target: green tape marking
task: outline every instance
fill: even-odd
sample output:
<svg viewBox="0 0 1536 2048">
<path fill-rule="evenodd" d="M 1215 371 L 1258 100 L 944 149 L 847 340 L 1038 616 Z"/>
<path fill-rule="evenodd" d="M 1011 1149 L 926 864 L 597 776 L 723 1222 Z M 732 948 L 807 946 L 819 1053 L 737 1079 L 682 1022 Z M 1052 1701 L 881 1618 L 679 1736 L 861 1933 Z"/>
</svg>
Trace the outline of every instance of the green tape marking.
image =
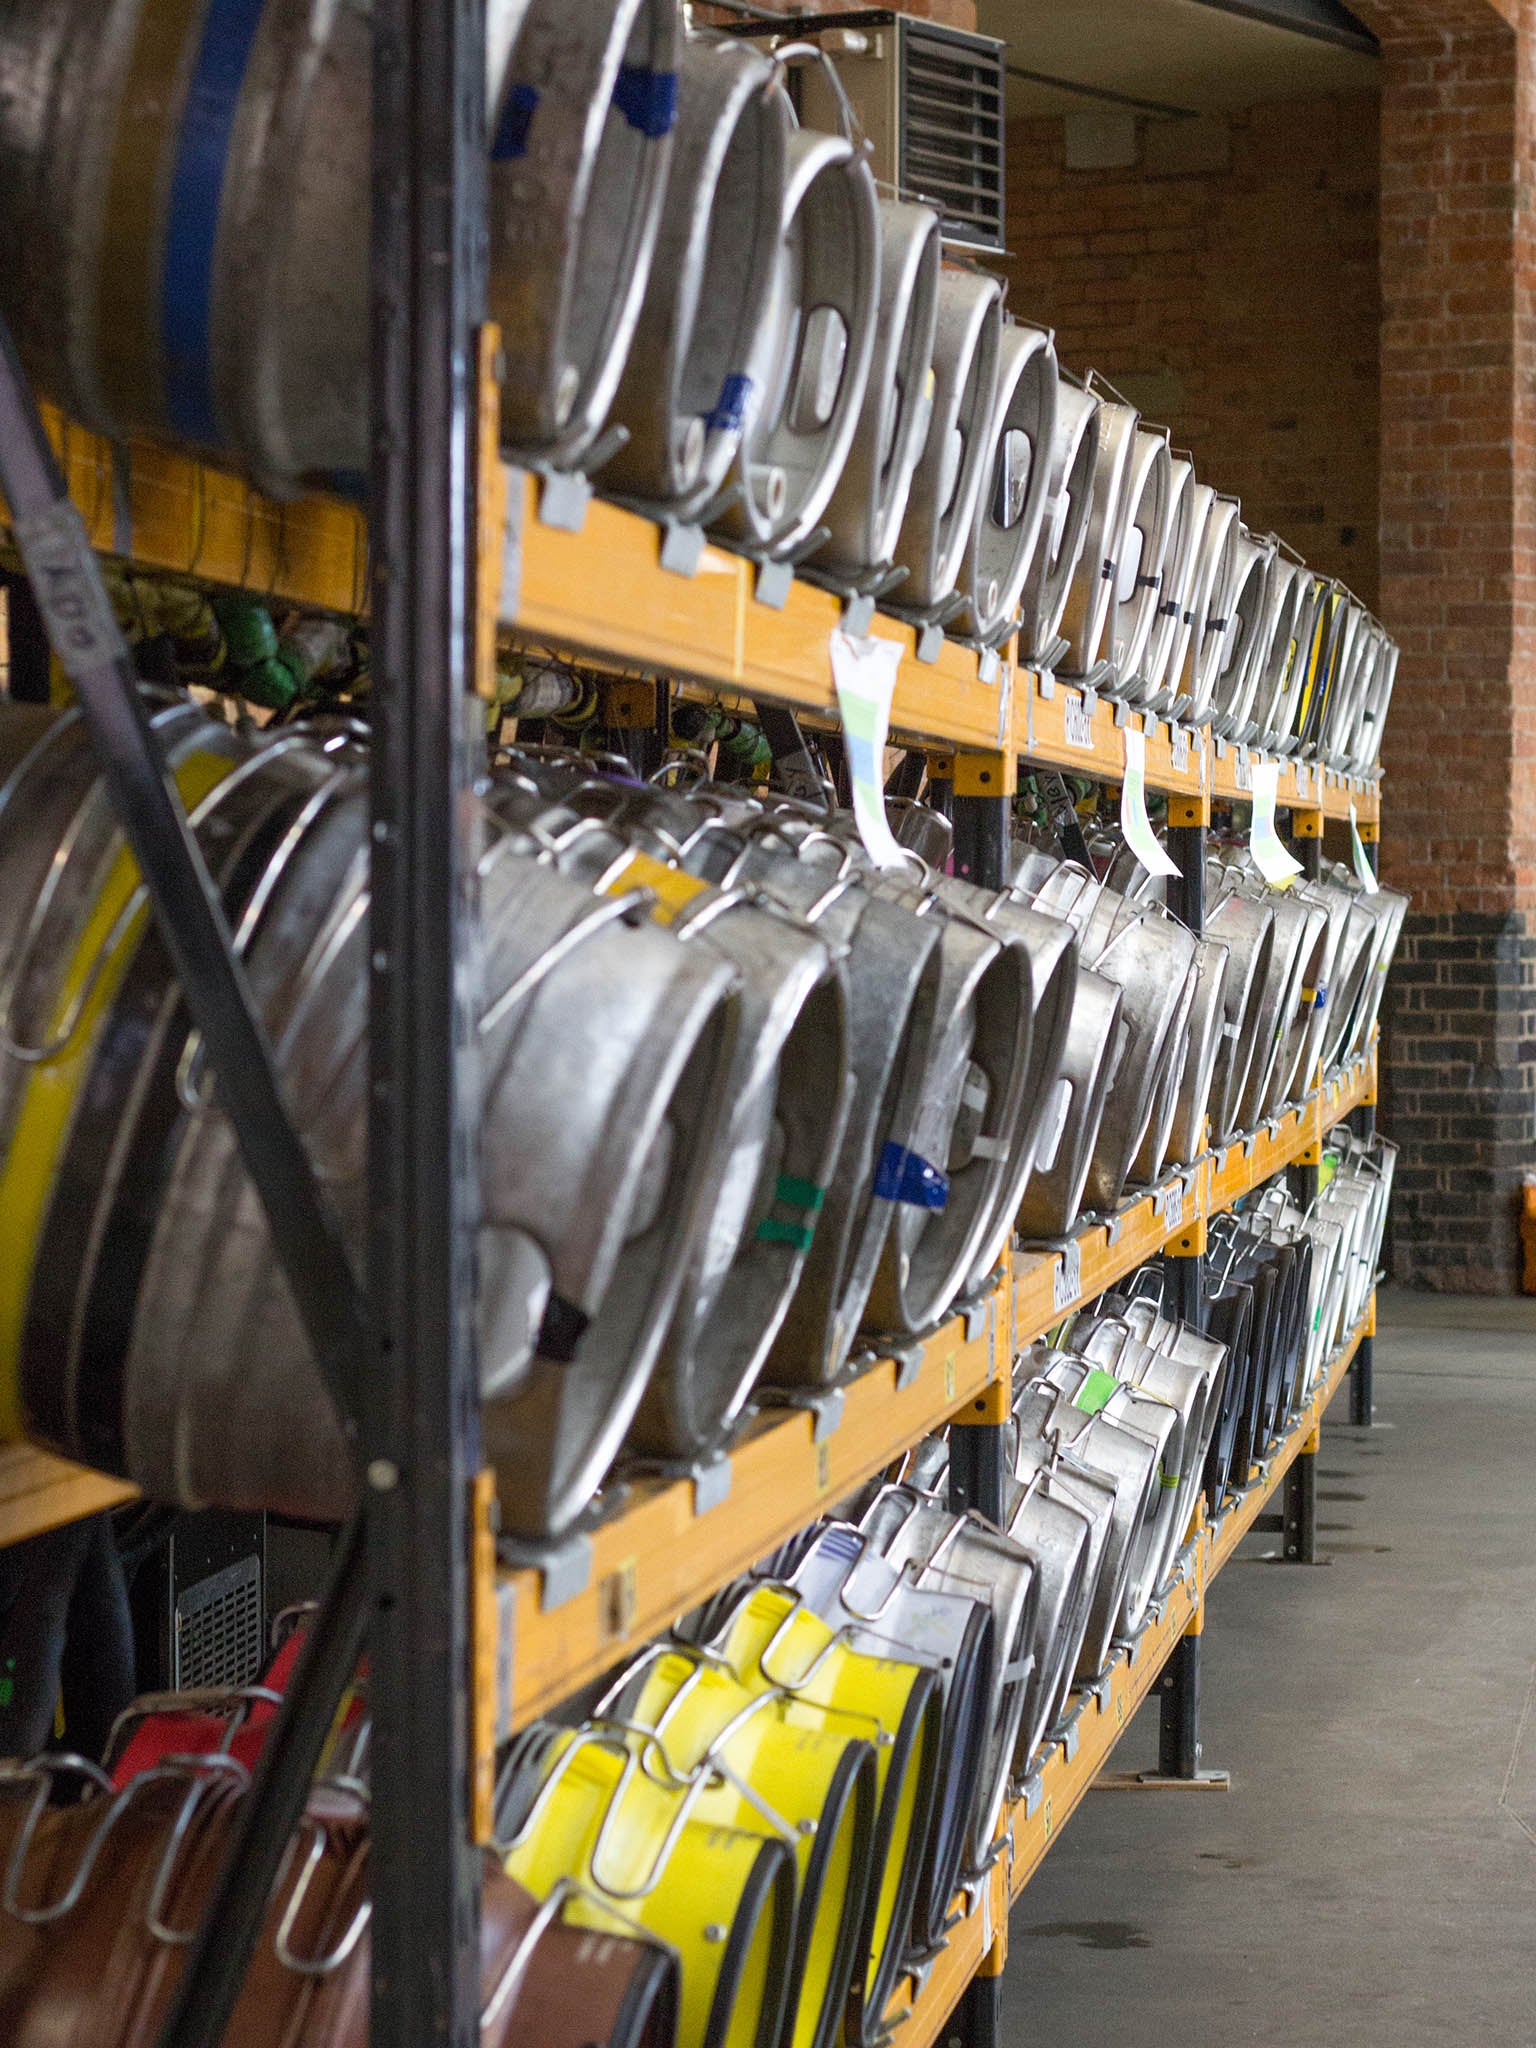
<svg viewBox="0 0 1536 2048">
<path fill-rule="evenodd" d="M 1093 1415 L 1101 1412 L 1118 1389 L 1120 1384 L 1114 1375 L 1095 1366 L 1090 1369 L 1087 1376 L 1073 1401 L 1073 1406 L 1086 1414 Z"/>
</svg>

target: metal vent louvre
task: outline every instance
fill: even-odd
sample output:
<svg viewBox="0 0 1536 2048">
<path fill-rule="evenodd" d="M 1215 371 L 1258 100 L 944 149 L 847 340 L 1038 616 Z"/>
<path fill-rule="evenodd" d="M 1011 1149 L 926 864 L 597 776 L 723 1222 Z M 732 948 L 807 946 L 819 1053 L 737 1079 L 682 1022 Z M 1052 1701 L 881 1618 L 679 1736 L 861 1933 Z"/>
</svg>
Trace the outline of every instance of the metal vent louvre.
<svg viewBox="0 0 1536 2048">
<path fill-rule="evenodd" d="M 184 1589 L 176 1596 L 173 1629 L 173 1688 L 238 1687 L 254 1681 L 263 1666 L 265 1647 L 260 1556 L 252 1555 Z"/>
<path fill-rule="evenodd" d="M 911 17 L 900 17 L 901 99 L 899 184 L 905 196 L 924 199 L 942 209 L 944 240 L 971 248 L 1001 251 L 1005 244 L 1004 172 L 1005 128 L 1004 46 L 992 40 L 943 29 Z"/>
</svg>

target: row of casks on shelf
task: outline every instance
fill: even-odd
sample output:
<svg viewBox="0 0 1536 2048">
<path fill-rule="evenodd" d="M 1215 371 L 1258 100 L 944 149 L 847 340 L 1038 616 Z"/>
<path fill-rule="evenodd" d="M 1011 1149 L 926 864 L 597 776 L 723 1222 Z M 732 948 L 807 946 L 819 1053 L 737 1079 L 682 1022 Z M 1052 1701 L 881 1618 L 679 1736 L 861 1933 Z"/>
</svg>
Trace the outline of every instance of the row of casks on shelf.
<svg viewBox="0 0 1536 2048">
<path fill-rule="evenodd" d="M 941 217 L 921 201 L 879 195 L 838 90 L 823 96 L 841 133 L 823 133 L 797 119 L 779 53 L 683 30 L 674 0 L 496 0 L 490 9 L 490 306 L 502 332 L 502 427 L 509 454 L 547 467 L 591 469 L 604 492 L 987 648 L 1018 636 L 1020 657 L 1217 733 L 1367 775 L 1377 762 L 1398 650 L 1362 604 L 1264 534 L 1106 384 L 1066 373 L 1047 329 L 1007 315 L 998 279 L 943 261 Z M 317 481 L 359 489 L 368 448 L 369 8 L 264 7 L 232 44 L 228 22 L 159 0 L 21 0 L 0 27 L 0 302 L 35 376 L 72 414 L 104 434 L 164 436 L 237 463 L 280 493 Z"/>
<path fill-rule="evenodd" d="M 478 1240 L 484 1426 L 509 1531 L 536 1538 L 573 1525 L 619 1456 L 695 1460 L 726 1443 L 752 1399 L 835 1386 L 881 1351 L 912 1344 L 985 1287 L 1012 1230 L 1046 1238 L 1276 1108 L 1368 1044 L 1404 902 L 1343 875 L 1272 892 L 1230 851 L 1211 861 L 1207 936 L 1197 939 L 1164 909 L 1027 846 L 1008 889 L 983 891 L 906 852 L 901 868 L 876 869 L 845 816 L 722 785 L 683 793 L 593 771 L 584 760 L 503 754 L 483 794 L 482 1204 Z M 3 1360 L 8 1427 L 169 1498 L 339 1518 L 354 1485 L 348 1441 L 319 1380 L 260 1212 L 121 842 L 79 714 L 13 707 L 0 715 L 0 942 L 10 1054 L 0 1066 L 1 1231 L 19 1287 Z M 366 1194 L 367 750 L 349 730 L 296 727 L 253 739 L 167 701 L 154 725 L 236 929 L 296 1123 L 359 1258 Z M 943 819 L 908 805 L 901 829 L 929 840 Z"/>
<path fill-rule="evenodd" d="M 987 1286 L 1011 1231 L 1050 1238 L 1238 1128 L 1256 1123 L 1369 1042 L 1404 901 L 1344 875 L 1269 891 L 1232 849 L 1211 861 L 1208 935 L 1197 939 L 1163 908 L 1023 845 L 1009 888 L 981 890 L 904 849 L 901 867 L 875 868 L 846 816 L 723 785 L 679 792 L 593 771 L 585 760 L 500 756 L 482 790 L 483 1005 L 477 1046 L 484 1085 L 478 1263 L 485 1437 L 508 1531 L 535 1539 L 573 1526 L 619 1457 L 697 1460 L 728 1442 L 751 1401 L 833 1387 L 881 1353 L 912 1345 Z M 316 1371 L 256 1199 L 120 838 L 79 714 L 11 706 L 0 715 L 0 935 L 9 1052 L 0 1065 L 0 1235 L 18 1286 L 1 1359 L 8 1428 L 174 1500 L 340 1518 L 355 1484 L 349 1442 Z M 170 700 L 153 721 L 241 945 L 296 1122 L 355 1256 L 362 1259 L 366 1194 L 368 907 L 366 748 L 348 728 L 292 727 L 261 740 Z M 908 805 L 901 829 L 931 842 L 941 817 Z"/>
<path fill-rule="evenodd" d="M 949 1444 L 943 1433 L 688 1617 L 581 1704 L 521 1732 L 503 1754 L 483 1890 L 483 2041 L 518 2048 L 880 2048 L 904 1978 L 919 1979 L 947 1941 L 956 1897 L 985 1885 L 1016 1797 L 1059 1736 L 1074 1690 L 1099 1683 L 1169 1590 L 1201 1494 L 1216 1511 L 1298 1416 L 1369 1295 L 1391 1183 L 1392 1147 L 1336 1134 L 1322 1193 L 1304 1213 L 1277 1186 L 1223 1225 L 1205 1274 L 1204 1330 L 1185 1327 L 1163 1309 L 1154 1267 L 1015 1360 L 1001 1525 L 946 1505 Z M 16 2048 L 44 2048 L 62 2019 L 93 2015 L 92 2048 L 136 2048 L 155 2037 L 291 1663 L 291 1644 L 256 1690 L 145 1701 L 120 1722 L 105 1762 L 44 1760 L 0 1774 L 0 2010 Z M 349 1706 L 275 1892 L 229 2040 L 240 2048 L 346 2048 L 367 2038 L 367 1688 Z"/>
</svg>

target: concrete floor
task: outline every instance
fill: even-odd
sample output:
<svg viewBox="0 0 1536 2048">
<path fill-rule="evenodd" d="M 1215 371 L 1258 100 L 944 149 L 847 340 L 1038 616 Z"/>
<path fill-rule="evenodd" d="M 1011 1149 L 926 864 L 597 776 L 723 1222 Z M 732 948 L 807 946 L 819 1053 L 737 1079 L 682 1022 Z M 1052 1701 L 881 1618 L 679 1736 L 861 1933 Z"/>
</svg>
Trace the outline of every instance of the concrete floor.
<svg viewBox="0 0 1536 2048">
<path fill-rule="evenodd" d="M 1447 2048 L 1536 2047 L 1536 1303 L 1385 1294 L 1376 1353 L 1376 1428 L 1352 1429 L 1341 1389 L 1318 1456 L 1319 1553 L 1332 1561 L 1313 1570 L 1264 1560 L 1279 1538 L 1253 1536 L 1211 1590 L 1203 1662 L 1205 1764 L 1231 1770 L 1232 1790 L 1097 1792 L 1084 1803 L 1014 1910 L 1004 2000 L 1005 2048 L 1118 2048 L 1132 2042 L 1195 2048 Z M 1145 1768 L 1156 1761 L 1155 1701 L 1121 1741 L 1116 1768 Z"/>
</svg>

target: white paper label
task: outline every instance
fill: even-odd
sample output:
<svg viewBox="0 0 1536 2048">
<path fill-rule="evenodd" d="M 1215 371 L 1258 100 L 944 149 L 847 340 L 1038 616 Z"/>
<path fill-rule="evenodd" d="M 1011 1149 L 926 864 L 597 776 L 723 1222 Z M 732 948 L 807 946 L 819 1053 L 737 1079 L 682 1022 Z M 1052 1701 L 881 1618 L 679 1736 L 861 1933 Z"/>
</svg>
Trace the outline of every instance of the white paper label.
<svg viewBox="0 0 1536 2048">
<path fill-rule="evenodd" d="M 1180 870 L 1157 838 L 1147 812 L 1145 788 L 1145 734 L 1129 725 L 1125 731 L 1125 773 L 1121 791 L 1120 822 L 1125 841 L 1141 865 L 1152 875 L 1177 876 Z"/>
<path fill-rule="evenodd" d="M 1275 821 L 1279 766 L 1275 760 L 1258 760 L 1253 763 L 1250 851 L 1256 866 L 1267 883 L 1276 888 L 1289 887 L 1294 878 L 1303 872 L 1302 864 L 1291 855 L 1279 838 Z"/>
<path fill-rule="evenodd" d="M 1171 764 L 1174 772 L 1181 773 L 1187 770 L 1190 757 L 1190 736 L 1189 729 L 1177 724 L 1170 725 Z"/>
<path fill-rule="evenodd" d="M 1355 802 L 1351 799 L 1349 807 L 1349 820 L 1351 836 L 1353 864 L 1356 875 L 1366 893 L 1372 895 L 1379 892 L 1379 881 L 1372 868 L 1359 833 Z"/>
<path fill-rule="evenodd" d="M 1234 776 L 1236 787 L 1240 790 L 1251 790 L 1254 786 L 1253 777 L 1256 764 L 1252 763 L 1246 749 L 1238 746 L 1235 753 Z M 1276 765 L 1276 785 L 1278 776 L 1278 769 Z"/>
<path fill-rule="evenodd" d="M 900 643 L 879 637 L 854 637 L 835 627 L 830 636 L 831 661 L 852 788 L 855 821 L 866 852 L 879 868 L 901 866 L 906 858 L 889 828 L 884 799 L 884 756 L 894 689 L 901 657 Z"/>
<path fill-rule="evenodd" d="M 1081 1292 L 1081 1250 L 1075 1239 L 1069 1243 L 1054 1271 L 1053 1282 L 1053 1307 L 1056 1312 L 1063 1312 L 1075 1303 Z"/>
<path fill-rule="evenodd" d="M 1182 1180 L 1177 1180 L 1161 1190 L 1155 1200 L 1155 1208 L 1168 1230 L 1176 1229 L 1182 1224 L 1184 1209 L 1184 1185 Z"/>
<path fill-rule="evenodd" d="M 1064 710 L 1065 740 L 1067 745 L 1084 750 L 1091 750 L 1094 744 L 1093 731 L 1093 707 L 1087 699 L 1069 695 L 1065 700 Z"/>
</svg>

